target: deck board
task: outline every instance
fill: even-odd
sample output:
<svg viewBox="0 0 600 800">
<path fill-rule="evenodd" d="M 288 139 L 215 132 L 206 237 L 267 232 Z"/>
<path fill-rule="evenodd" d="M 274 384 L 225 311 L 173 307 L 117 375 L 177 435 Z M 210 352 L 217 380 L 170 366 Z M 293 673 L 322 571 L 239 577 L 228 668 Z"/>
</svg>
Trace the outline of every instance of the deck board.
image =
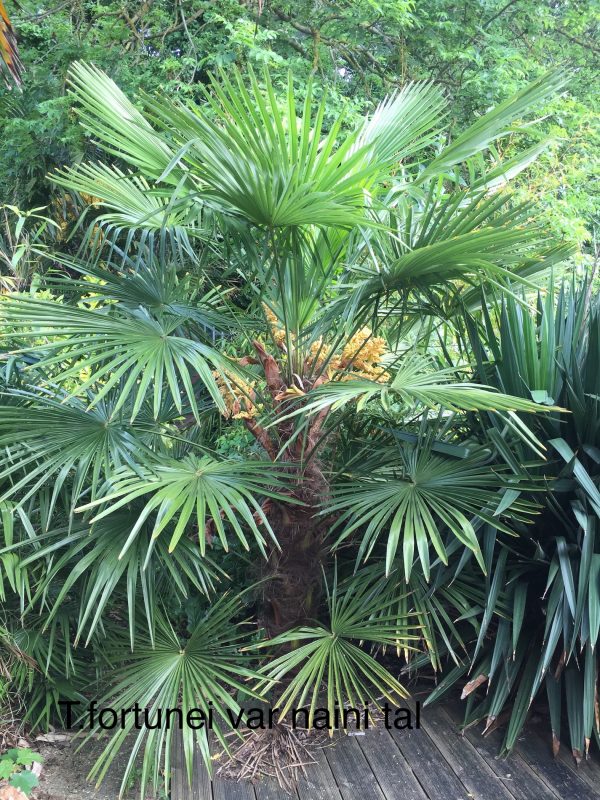
<svg viewBox="0 0 600 800">
<path fill-rule="evenodd" d="M 193 777 L 191 791 L 188 796 L 190 800 L 209 800 L 212 796 L 212 783 L 201 756 L 197 751 L 194 756 L 193 773 Z"/>
<path fill-rule="evenodd" d="M 506 785 L 500 782 L 497 775 L 489 765 L 486 760 L 466 738 L 461 736 L 456 726 L 442 711 L 440 707 L 433 706 L 422 713 L 423 727 L 434 741 L 444 757 L 447 763 L 451 764 L 456 775 L 467 789 L 470 795 L 477 800 L 491 798 L 495 800 L 515 800 L 514 796 Z"/>
<path fill-rule="evenodd" d="M 282 800 L 282 798 L 289 798 L 289 800 L 298 800 L 298 796 L 297 791 L 287 793 L 282 790 L 276 780 L 271 778 L 267 779 L 262 779 L 255 784 L 256 800 Z"/>
<path fill-rule="evenodd" d="M 256 796 L 253 784 L 248 781 L 241 781 L 239 782 L 217 778 L 213 781 L 212 788 L 212 794 L 213 800 L 256 800 Z"/>
<path fill-rule="evenodd" d="M 302 777 L 298 784 L 298 793 L 300 800 L 342 800 L 342 796 L 339 790 L 334 776 L 325 754 L 325 749 L 320 749 L 311 754 L 317 763 L 306 768 L 306 777 Z"/>
<path fill-rule="evenodd" d="M 568 798 L 568 800 L 598 800 L 600 787 L 595 792 L 591 787 L 560 760 L 549 757 L 549 748 L 535 732 L 519 738 L 516 749 L 546 785 L 552 788 L 562 798 Z"/>
<path fill-rule="evenodd" d="M 578 766 L 572 755 L 563 744 L 560 750 L 558 758 L 564 763 L 566 767 L 596 791 L 600 791 L 600 764 L 593 757 L 582 761 Z"/>
<path fill-rule="evenodd" d="M 387 800 L 380 789 L 376 778 L 373 774 L 363 753 L 354 736 L 347 736 L 341 735 L 336 746 L 328 749 L 326 753 L 326 757 L 336 781 L 343 800 L 355 800 L 359 798 L 363 800 Z"/>
<path fill-rule="evenodd" d="M 175 740 L 172 767 L 171 800 L 314 800 L 489 800 L 600 800 L 600 761 L 595 757 L 578 768 L 565 747 L 557 760 L 552 757 L 550 746 L 535 725 L 528 726 L 512 754 L 506 758 L 497 758 L 503 736 L 498 730 L 483 738 L 479 726 L 460 733 L 461 703 L 450 701 L 422 709 L 420 730 L 388 731 L 381 727 L 369 730 L 362 735 L 335 735 L 333 745 L 312 752 L 317 763 L 308 765 L 294 793 L 286 794 L 274 780 L 260 780 L 253 783 L 216 779 L 211 782 L 200 758 L 195 759 L 192 787 L 185 774 L 180 736 Z"/>
<path fill-rule="evenodd" d="M 180 731 L 175 730 L 173 736 L 172 758 L 171 767 L 171 796 L 174 798 L 179 797 L 184 798 L 187 788 L 187 780 L 185 774 L 185 770 L 183 762 L 183 751 Z"/>
<path fill-rule="evenodd" d="M 405 800 L 427 800 L 427 796 L 407 762 L 388 731 L 381 728 L 366 732 L 364 736 L 356 738 L 381 789 L 386 798 L 401 797 Z"/>
<path fill-rule="evenodd" d="M 414 730 L 391 731 L 391 735 L 429 798 L 450 798 L 454 800 L 471 800 L 467 789 L 452 769 L 431 737 L 422 729 Z"/>
<path fill-rule="evenodd" d="M 513 752 L 509 757 L 499 757 L 503 736 L 501 732 L 496 730 L 483 737 L 479 729 L 473 727 L 465 730 L 464 737 L 482 756 L 488 765 L 496 774 L 501 782 L 517 800 L 557 800 L 559 795 L 542 782 L 536 773 L 518 753 Z M 460 702 L 443 704 L 443 713 L 458 726 L 462 722 L 463 716 Z"/>
</svg>

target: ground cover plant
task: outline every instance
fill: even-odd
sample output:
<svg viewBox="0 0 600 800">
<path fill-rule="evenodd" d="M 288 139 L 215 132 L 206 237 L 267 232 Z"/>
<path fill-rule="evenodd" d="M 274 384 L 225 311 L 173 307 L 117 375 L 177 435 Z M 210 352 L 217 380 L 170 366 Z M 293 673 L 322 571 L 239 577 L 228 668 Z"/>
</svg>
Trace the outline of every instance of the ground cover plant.
<svg viewBox="0 0 600 800">
<path fill-rule="evenodd" d="M 7 781 L 9 786 L 20 790 L 26 796 L 39 784 L 38 777 L 31 771 L 24 768 L 30 766 L 35 762 L 41 762 L 42 758 L 33 751 L 23 748 L 11 748 L 0 756 L 0 778 Z"/>
<path fill-rule="evenodd" d="M 33 240 L 28 249 L 45 265 L 33 283 L 9 287 L 0 301 L 4 350 L 0 420 L 3 541 L 0 591 L 13 655 L 6 674 L 27 698 L 27 723 L 42 726 L 65 713 L 60 700 L 95 701 L 116 708 L 199 708 L 214 715 L 213 733 L 225 747 L 230 720 L 249 701 L 265 699 L 285 716 L 294 706 L 329 709 L 405 696 L 402 673 L 428 664 L 441 678 L 439 694 L 464 677 L 469 695 L 468 720 L 485 717 L 491 726 L 504 709 L 512 709 L 504 746 L 511 749 L 543 680 L 547 686 L 555 742 L 560 739 L 560 700 L 564 684 L 571 747 L 579 758 L 588 751 L 595 730 L 598 583 L 596 466 L 598 314 L 588 285 L 555 291 L 548 278 L 574 251 L 535 222 L 533 208 L 516 201 L 507 186 L 542 150 L 527 140 L 529 118 L 566 86 L 564 73 L 549 72 L 454 136 L 447 136 L 447 101 L 434 83 L 410 84 L 385 98 L 361 121 L 340 114 L 326 127 L 326 102 L 309 83 L 299 99 L 291 78 L 284 92 L 276 91 L 269 73 L 227 71 L 211 78 L 199 105 L 143 94 L 133 103 L 103 71 L 79 62 L 70 71 L 70 101 L 96 147 L 95 158 L 57 171 L 52 179 L 78 207 L 79 253 Z M 111 736 L 91 776 L 100 780 L 120 748 L 134 742 L 122 786 L 126 786 L 141 757 L 141 785 L 168 783 L 172 732 L 166 725 L 135 731 L 133 717 Z M 186 728 L 182 736 L 188 770 L 195 743 L 211 768 L 207 730 Z M 541 615 L 538 650 L 527 650 L 523 622 Z M 500 143 L 510 134 L 513 150 L 502 161 Z"/>
</svg>

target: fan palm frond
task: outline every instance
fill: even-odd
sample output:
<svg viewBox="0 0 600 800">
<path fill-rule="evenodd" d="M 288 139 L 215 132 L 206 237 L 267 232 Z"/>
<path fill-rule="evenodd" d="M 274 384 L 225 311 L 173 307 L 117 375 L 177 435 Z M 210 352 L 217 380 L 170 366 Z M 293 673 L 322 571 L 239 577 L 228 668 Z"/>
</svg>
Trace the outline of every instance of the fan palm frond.
<svg viewBox="0 0 600 800">
<path fill-rule="evenodd" d="M 207 555 L 202 556 L 193 542 L 186 538 L 182 539 L 174 553 L 169 553 L 164 539 L 152 542 L 148 524 L 125 552 L 121 552 L 137 517 L 129 511 L 122 511 L 90 527 L 86 525 L 54 529 L 42 537 L 21 541 L 19 551 L 36 544 L 33 554 L 21 553 L 20 564 L 23 569 L 48 561 L 43 575 L 36 583 L 36 589 L 31 599 L 30 608 L 35 609 L 38 603 L 46 605 L 42 631 L 47 628 L 61 609 L 67 596 L 79 596 L 79 607 L 73 645 L 78 646 L 85 633 L 85 647 L 101 625 L 107 607 L 123 594 L 126 596 L 131 648 L 135 643 L 136 619 L 141 596 L 149 636 L 153 640 L 159 595 L 167 583 L 175 596 L 185 600 L 191 591 L 212 595 L 223 572 Z"/>
<path fill-rule="evenodd" d="M 533 108 L 565 88 L 570 78 L 569 73 L 558 69 L 542 75 L 505 101 L 483 115 L 465 131 L 447 145 L 437 157 L 433 159 L 420 176 L 419 180 L 424 181 L 435 175 L 442 174 L 454 166 L 487 149 L 500 138 L 514 131 L 513 125 L 518 119 L 531 112 Z"/>
<path fill-rule="evenodd" d="M 207 523 L 210 518 L 225 552 L 230 549 L 225 526 L 229 525 L 245 549 L 249 549 L 249 544 L 243 525 L 249 530 L 264 554 L 267 535 L 276 544 L 275 535 L 259 502 L 258 497 L 268 497 L 287 503 L 294 502 L 290 495 L 285 494 L 286 472 L 277 465 L 248 460 L 243 462 L 219 460 L 207 455 L 199 457 L 190 454 L 179 460 L 161 457 L 156 466 L 114 470 L 106 495 L 78 509 L 85 510 L 99 506 L 108 506 L 96 513 L 93 521 L 99 520 L 137 499 L 151 494 L 120 552 L 124 553 L 134 540 L 150 515 L 156 514 L 151 536 L 156 539 L 171 522 L 176 523 L 170 539 L 169 552 L 174 550 L 192 520 L 196 524 L 201 554 L 205 554 L 207 539 Z"/>
<path fill-rule="evenodd" d="M 472 453 L 462 459 L 445 457 L 432 453 L 428 446 L 400 447 L 384 456 L 379 454 L 379 466 L 371 469 L 366 463 L 364 471 L 347 476 L 345 481 L 333 486 L 332 497 L 321 513 L 326 515 L 343 513 L 336 520 L 334 528 L 339 531 L 337 543 L 343 542 L 354 533 L 360 541 L 357 560 L 368 559 L 380 539 L 384 539 L 386 552 L 385 565 L 386 575 L 392 569 L 397 550 L 401 547 L 405 578 L 409 582 L 416 553 L 427 581 L 430 575 L 430 546 L 444 564 L 449 563 L 444 540 L 448 531 L 474 553 L 481 568 L 486 570 L 475 526 L 485 522 L 510 534 L 515 532 L 501 520 L 501 514 L 509 509 L 512 519 L 526 519 L 536 509 L 519 499 L 520 488 L 517 481 L 490 467 L 488 450 Z"/>
<path fill-rule="evenodd" d="M 368 699 L 379 708 L 381 696 L 393 703 L 407 694 L 403 686 L 371 655 L 362 648 L 363 642 L 373 645 L 386 645 L 397 648 L 410 648 L 411 642 L 417 638 L 415 630 L 403 619 L 391 611 L 390 595 L 382 592 L 383 583 L 378 575 L 376 580 L 365 579 L 365 575 L 358 574 L 347 581 L 338 583 L 337 570 L 331 588 L 327 593 L 328 621 L 324 624 L 293 629 L 258 645 L 261 648 L 275 648 L 283 644 L 293 643 L 293 648 L 288 652 L 269 660 L 261 670 L 265 677 L 256 687 L 261 691 L 272 688 L 285 679 L 285 685 L 276 702 L 281 718 L 293 708 L 306 708 L 307 726 L 313 727 L 316 712 L 322 717 L 323 713 L 317 710 L 322 699 L 327 710 L 328 725 L 321 725 L 333 734 L 336 716 L 346 705 L 363 709 Z"/>
<path fill-rule="evenodd" d="M 242 375 L 238 365 L 211 345 L 182 335 L 181 326 L 189 316 L 165 315 L 160 318 L 153 316 L 143 307 L 128 310 L 121 304 L 115 308 L 109 305 L 102 308 L 75 307 L 25 295 L 13 295 L 2 303 L 0 317 L 14 329 L 4 336 L 15 338 L 15 332 L 24 339 L 43 339 L 43 343 L 28 345 L 17 352 L 40 353 L 37 369 L 59 369 L 55 379 L 66 380 L 79 377 L 83 370 L 90 369 L 90 377 L 78 385 L 75 391 L 79 396 L 89 390 L 96 391 L 89 407 L 93 408 L 118 386 L 119 394 L 112 413 L 119 411 L 128 401 L 132 400 L 131 419 L 135 419 L 149 392 L 153 392 L 154 415 L 158 416 L 164 394 L 168 392 L 177 409 L 181 412 L 183 394 L 197 419 L 199 412 L 194 381 L 199 379 L 219 409 L 225 409 L 225 404 L 213 373 L 215 369 L 226 375 Z"/>
<path fill-rule="evenodd" d="M 6 453 L 0 458 L 0 480 L 10 483 L 2 492 L 2 498 L 17 498 L 22 505 L 53 477 L 54 481 L 52 498 L 47 517 L 48 523 L 52 515 L 52 508 L 63 489 L 69 487 L 72 511 L 80 497 L 89 490 L 95 496 L 101 483 L 119 466 L 153 460 L 153 454 L 142 439 L 148 428 L 128 421 L 114 409 L 115 397 L 109 398 L 107 402 L 98 402 L 91 411 L 79 398 L 62 397 L 65 403 L 41 393 L 15 392 L 3 397 L 19 404 L 0 406 L 0 444 Z"/>
<path fill-rule="evenodd" d="M 182 727 L 183 749 L 188 779 L 191 783 L 194 754 L 197 747 L 208 770 L 212 775 L 213 764 L 210 751 L 209 728 L 224 748 L 230 749 L 225 734 L 243 711 L 232 695 L 238 692 L 251 697 L 255 695 L 248 682 L 258 678 L 242 649 L 249 639 L 248 628 L 237 620 L 243 607 L 240 597 L 233 597 L 226 593 L 211 606 L 186 637 L 180 637 L 162 614 L 157 615 L 155 641 L 151 640 L 142 633 L 136 636 L 136 645 L 132 654 L 127 643 L 116 638 L 109 642 L 115 668 L 113 688 L 98 702 L 98 707 L 110 707 L 118 709 L 135 709 L 155 727 L 136 726 L 136 713 L 125 714 L 124 723 L 112 736 L 89 774 L 100 783 L 114 758 L 130 736 L 134 739 L 124 770 L 121 788 L 126 788 L 140 755 L 142 793 L 147 785 L 160 786 L 162 775 L 169 788 L 173 733 L 179 719 L 186 722 Z M 89 737 L 94 736 L 102 730 L 96 720 Z"/>
</svg>

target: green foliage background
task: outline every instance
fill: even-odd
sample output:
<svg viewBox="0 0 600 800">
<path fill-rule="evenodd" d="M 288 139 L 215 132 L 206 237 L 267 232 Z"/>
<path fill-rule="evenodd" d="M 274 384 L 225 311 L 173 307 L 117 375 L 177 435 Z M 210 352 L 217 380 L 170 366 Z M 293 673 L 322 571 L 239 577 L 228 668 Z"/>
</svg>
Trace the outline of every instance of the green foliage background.
<svg viewBox="0 0 600 800">
<path fill-rule="evenodd" d="M 130 94 L 139 89 L 182 95 L 198 100 L 210 69 L 267 64 L 282 86 L 291 67 L 299 95 L 312 73 L 320 92 L 327 86 L 329 115 L 332 120 L 345 104 L 361 114 L 392 89 L 411 80 L 431 79 L 443 87 L 451 99 L 451 129 L 462 130 L 468 120 L 506 98 L 547 69 L 557 65 L 575 73 L 568 93 L 553 102 L 543 123 L 535 128 L 536 139 L 552 136 L 557 142 L 520 183 L 523 194 L 537 198 L 556 231 L 578 241 L 585 253 L 592 253 L 599 213 L 598 186 L 600 135 L 598 128 L 598 97 L 594 89 L 598 71 L 600 5 L 597 0 L 578 0 L 568 4 L 531 0 L 426 0 L 417 4 L 411 0 L 300 0 L 294 3 L 226 0 L 145 0 L 141 3 L 74 0 L 59 4 L 27 1 L 7 4 L 17 32 L 26 72 L 23 93 L 3 93 L 0 108 L 3 145 L 0 155 L 0 198 L 23 208 L 45 205 L 54 189 L 45 176 L 60 164 L 78 162 L 91 148 L 70 110 L 63 85 L 69 64 L 76 59 L 94 62 Z"/>
</svg>

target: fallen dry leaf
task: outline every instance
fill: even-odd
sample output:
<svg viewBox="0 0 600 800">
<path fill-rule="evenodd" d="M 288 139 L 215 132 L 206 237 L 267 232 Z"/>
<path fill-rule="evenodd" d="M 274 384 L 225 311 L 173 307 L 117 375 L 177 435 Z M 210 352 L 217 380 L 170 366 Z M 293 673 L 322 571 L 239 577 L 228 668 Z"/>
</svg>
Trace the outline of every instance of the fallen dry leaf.
<svg viewBox="0 0 600 800">
<path fill-rule="evenodd" d="M 37 736 L 35 740 L 37 742 L 53 743 L 64 742 L 69 742 L 73 736 L 71 734 L 63 733 L 45 733 Z"/>
<path fill-rule="evenodd" d="M 27 796 L 19 789 L 9 785 L 4 785 L 0 790 L 0 800 L 27 800 Z"/>
<path fill-rule="evenodd" d="M 469 695 L 483 683 L 484 683 L 488 680 L 488 676 L 484 674 L 481 674 L 474 679 L 470 681 L 464 686 L 461 697 L 461 700 L 466 698 Z"/>
</svg>

